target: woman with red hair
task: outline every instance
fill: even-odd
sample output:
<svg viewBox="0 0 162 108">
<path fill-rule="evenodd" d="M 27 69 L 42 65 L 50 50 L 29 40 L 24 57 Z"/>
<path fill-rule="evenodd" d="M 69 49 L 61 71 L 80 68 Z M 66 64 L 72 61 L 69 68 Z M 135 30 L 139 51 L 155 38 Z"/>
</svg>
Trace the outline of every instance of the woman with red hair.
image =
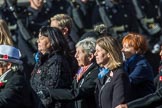
<svg viewBox="0 0 162 108">
<path fill-rule="evenodd" d="M 132 99 L 136 99 L 144 96 L 148 94 L 153 93 L 155 89 L 154 86 L 153 80 L 154 76 L 153 75 L 153 71 L 151 66 L 147 60 L 144 55 L 148 48 L 147 43 L 147 41 L 143 35 L 135 33 L 129 33 L 123 38 L 122 43 L 122 47 L 123 45 L 122 51 L 124 55 L 125 59 L 124 66 L 125 73 L 126 71 L 129 75 L 129 78 L 131 83 Z"/>
</svg>

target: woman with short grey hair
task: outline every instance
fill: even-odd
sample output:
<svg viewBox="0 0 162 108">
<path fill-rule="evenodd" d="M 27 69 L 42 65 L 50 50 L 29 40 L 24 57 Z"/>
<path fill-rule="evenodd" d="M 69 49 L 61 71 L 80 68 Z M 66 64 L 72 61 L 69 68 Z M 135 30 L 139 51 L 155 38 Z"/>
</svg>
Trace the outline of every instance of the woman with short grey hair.
<svg viewBox="0 0 162 108">
<path fill-rule="evenodd" d="M 81 47 L 89 54 L 90 54 L 94 53 L 95 49 L 95 44 L 96 46 L 95 42 L 96 44 L 96 39 L 91 37 L 89 37 L 85 38 L 86 39 L 79 41 L 76 45 L 76 49 L 77 47 Z"/>
</svg>

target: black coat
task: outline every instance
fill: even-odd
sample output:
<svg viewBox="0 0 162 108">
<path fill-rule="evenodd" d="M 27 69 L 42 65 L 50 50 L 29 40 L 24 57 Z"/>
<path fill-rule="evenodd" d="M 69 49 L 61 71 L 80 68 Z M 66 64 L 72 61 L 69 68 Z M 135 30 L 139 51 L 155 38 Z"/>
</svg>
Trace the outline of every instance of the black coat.
<svg viewBox="0 0 162 108">
<path fill-rule="evenodd" d="M 33 108 L 32 105 L 30 96 L 30 91 L 29 86 L 28 86 L 26 81 L 22 73 L 20 72 L 15 72 L 11 71 L 5 76 L 4 80 L 8 80 L 7 81 L 4 86 L 0 87 L 0 108 Z"/>
<path fill-rule="evenodd" d="M 128 104 L 128 108 L 156 108 L 154 107 L 158 106 L 162 104 L 162 87 L 158 89 L 156 89 L 158 90 L 154 93 L 148 95 L 142 98 L 137 99 L 128 103 L 127 106 Z M 160 106 L 159 108 L 161 108 Z"/>
<path fill-rule="evenodd" d="M 128 101 L 130 94 L 129 95 L 130 91 L 130 84 L 128 76 L 121 68 L 119 68 L 113 71 L 113 77 L 110 77 L 110 72 L 107 74 L 109 75 L 107 75 L 102 78 L 97 80 L 96 96 L 98 101 L 99 108 L 114 108 L 118 105 L 120 104 Z"/>
<path fill-rule="evenodd" d="M 94 96 L 94 92 L 95 88 L 96 85 L 94 81 L 97 77 L 99 71 L 98 66 L 98 65 L 94 63 L 95 64 L 92 64 L 89 68 L 83 75 L 79 81 L 77 82 L 78 81 L 74 78 L 73 82 L 72 87 L 69 91 L 69 89 L 58 89 L 50 90 L 50 93 L 53 99 L 58 100 L 66 100 L 73 101 L 71 100 L 75 101 L 74 103 L 75 108 L 96 108 L 95 100 Z"/>
<path fill-rule="evenodd" d="M 40 59 L 40 61 L 36 66 L 32 74 L 31 81 L 31 85 L 36 94 L 38 94 L 39 97 L 43 103 L 46 108 L 55 108 L 55 102 L 51 100 L 49 95 L 45 92 L 48 92 L 48 89 L 62 88 L 66 88 L 70 87 L 72 81 L 71 70 L 68 61 L 65 56 L 58 52 L 55 52 L 51 54 L 46 54 L 41 56 Z M 44 91 L 44 93 L 41 92 Z"/>
<path fill-rule="evenodd" d="M 127 72 L 128 73 L 131 84 L 131 92 L 132 92 L 131 96 L 132 100 L 143 97 L 149 94 L 154 92 L 155 90 L 154 84 L 153 81 L 153 71 L 151 66 L 147 60 L 143 55 L 135 55 L 133 56 L 126 61 L 124 65 L 125 67 L 125 72 Z"/>
<path fill-rule="evenodd" d="M 162 65 L 161 63 L 159 69 L 159 73 L 156 78 L 156 80 L 155 78 L 157 84 L 157 88 L 156 92 L 152 93 L 149 93 L 151 94 L 145 96 L 145 97 L 140 98 L 130 102 L 126 105 L 128 105 L 128 108 L 155 108 L 155 107 L 157 108 L 156 106 L 159 106 L 157 107 L 160 108 L 162 107 L 161 104 L 162 106 L 162 78 L 161 80 L 162 76 Z"/>
</svg>

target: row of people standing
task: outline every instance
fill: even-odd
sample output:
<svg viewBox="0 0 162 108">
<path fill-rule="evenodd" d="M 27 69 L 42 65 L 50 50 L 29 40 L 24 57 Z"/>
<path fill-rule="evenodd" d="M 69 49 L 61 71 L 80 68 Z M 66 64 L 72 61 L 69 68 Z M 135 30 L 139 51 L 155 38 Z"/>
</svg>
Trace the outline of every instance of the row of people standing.
<svg viewBox="0 0 162 108">
<path fill-rule="evenodd" d="M 96 92 L 97 100 L 99 107 L 107 107 L 107 102 L 109 102 L 110 108 L 116 106 L 121 103 L 129 101 L 128 100 L 127 95 L 129 98 L 129 94 L 128 92 L 130 88 L 134 87 L 133 90 L 137 90 L 142 88 L 140 87 L 139 89 L 139 85 L 148 86 L 146 90 L 138 90 L 140 91 L 142 95 L 138 96 L 141 97 L 145 94 L 148 94 L 154 92 L 153 81 L 153 73 L 149 64 L 146 59 L 143 58 L 143 53 L 145 52 L 146 46 L 146 41 L 143 36 L 142 36 L 138 34 L 134 34 L 132 33 L 125 37 L 125 43 L 123 39 L 123 51 L 128 61 L 131 62 L 132 66 L 127 67 L 125 64 L 126 68 L 124 70 L 127 72 L 124 72 L 121 66 L 122 66 L 123 57 L 121 51 L 121 49 L 117 40 L 111 37 L 102 37 L 97 40 L 97 44 L 95 48 L 96 50 L 94 54 L 95 57 L 96 55 L 96 63 L 102 67 L 103 67 L 102 71 L 98 75 L 97 87 L 99 92 Z M 92 91 L 87 92 L 89 91 L 87 90 L 94 90 L 95 85 L 88 89 L 84 90 L 85 89 L 83 85 L 86 83 L 86 79 L 83 79 L 79 80 L 78 77 L 81 73 L 81 70 L 83 70 L 83 76 L 80 77 L 83 78 L 90 74 L 85 72 L 89 69 L 91 65 L 83 66 L 85 65 L 81 64 L 81 59 L 78 58 L 80 53 L 82 56 L 82 50 L 84 53 L 83 49 L 78 49 L 81 47 L 77 47 L 77 51 L 75 56 L 78 60 L 78 64 L 82 67 L 80 71 L 78 72 L 76 81 L 74 84 L 78 83 L 80 85 L 72 85 L 76 87 L 69 90 L 67 89 L 55 89 L 47 87 L 44 89 L 45 88 L 40 88 L 38 92 L 38 96 L 43 97 L 47 97 L 41 102 L 53 103 L 52 99 L 53 100 L 77 100 L 84 99 L 89 96 L 88 94 L 92 95 Z M 107 97 L 108 94 L 107 89 L 113 88 L 112 89 L 111 95 L 113 92 L 114 96 L 110 95 L 109 100 Z M 132 72 L 128 72 L 125 70 L 130 70 L 130 68 L 132 68 Z M 90 60 L 92 59 L 90 54 L 90 56 L 88 56 L 89 61 Z M 115 96 L 119 93 L 122 96 Z M 121 71 L 116 71 L 121 67 Z M 86 46 L 86 50 L 88 50 L 88 46 Z M 147 74 L 143 74 L 143 72 L 147 72 Z M 132 58 L 137 57 L 136 60 Z M 132 39 L 134 43 L 133 45 L 132 43 Z M 127 73 L 129 74 L 129 79 L 127 74 Z M 45 105 L 46 107 L 46 103 L 42 103 Z M 110 100 L 114 100 L 113 99 L 115 100 L 111 102 Z M 94 81 L 92 80 L 92 81 L 94 85 Z M 133 98 L 137 98 L 138 97 L 133 97 Z M 86 60 L 88 59 L 84 59 L 82 60 Z M 133 67 L 137 65 L 137 67 Z M 94 41 L 89 41 L 92 42 Z M 115 61 L 118 60 L 120 61 Z M 87 86 L 90 87 L 92 86 Z"/>
<path fill-rule="evenodd" d="M 128 102 L 133 99 L 139 98 L 154 92 L 155 88 L 153 82 L 153 72 L 148 62 L 143 55 L 147 48 L 146 43 L 146 39 L 142 35 L 134 33 L 130 33 L 124 37 L 123 42 L 123 48 L 122 50 L 119 41 L 112 37 L 108 36 L 100 37 L 95 43 L 94 39 L 88 38 L 82 40 L 77 43 L 76 48 L 76 52 L 75 56 L 78 62 L 80 68 L 73 81 L 71 88 L 65 88 L 67 89 L 59 88 L 50 88 L 48 87 L 39 89 L 38 94 L 39 98 L 45 97 L 45 100 L 41 101 L 49 103 L 48 99 L 52 103 L 58 101 L 63 102 L 65 101 L 74 102 L 74 108 L 96 107 L 103 108 L 113 108 L 122 103 Z M 126 61 L 123 65 L 123 60 L 122 51 L 126 57 Z M 93 61 L 95 55 L 95 61 L 98 65 L 95 66 L 94 59 Z M 96 95 L 96 101 L 93 100 Z M 140 92 L 136 92 L 137 89 Z M 46 104 L 44 103 L 47 108 Z M 50 106 L 53 107 L 55 106 Z"/>
<path fill-rule="evenodd" d="M 90 100 L 94 95 L 95 88 L 95 84 L 94 79 L 96 79 L 97 84 L 97 88 L 95 93 L 97 98 L 96 99 L 97 106 L 102 107 L 107 107 L 107 102 L 109 102 L 110 108 L 122 103 L 126 102 L 130 99 L 128 91 L 130 90 L 130 87 L 136 90 L 140 89 L 139 85 L 147 86 L 148 89 L 138 90 L 143 94 L 138 96 L 141 97 L 145 94 L 148 94 L 154 92 L 153 82 L 152 84 L 153 74 L 150 66 L 147 61 L 143 56 L 143 54 L 147 48 L 145 39 L 142 35 L 134 33 L 130 33 L 124 37 L 123 42 L 123 49 L 121 49 L 120 44 L 116 39 L 110 36 L 100 37 L 95 43 L 95 39 L 91 40 L 86 39 L 79 42 L 76 46 L 77 51 L 75 55 L 76 58 L 80 67 L 75 79 L 74 80 L 73 87 L 69 88 L 69 84 L 65 84 L 71 82 L 70 78 L 71 70 L 70 66 L 68 66 L 68 56 L 68 52 L 66 48 L 67 44 L 63 35 L 59 29 L 50 27 L 43 27 L 40 31 L 39 35 L 38 44 L 38 60 L 32 75 L 31 81 L 31 85 L 38 97 L 39 103 L 48 108 L 57 106 L 58 107 L 62 105 L 57 101 L 59 100 L 72 100 L 70 101 L 78 100 L 74 105 L 78 105 L 79 102 L 79 107 L 90 105 L 91 102 L 89 102 L 83 105 L 84 99 Z M 96 62 L 101 68 L 99 71 L 99 67 L 94 68 L 94 72 L 90 69 L 93 67 L 94 57 L 96 55 Z M 125 68 L 122 67 L 123 63 L 123 57 L 121 51 L 124 52 L 127 61 L 124 65 Z M 105 97 L 107 94 L 108 89 L 112 89 L 111 94 L 115 94 L 113 96 L 111 95 Z M 54 59 L 60 59 L 58 60 L 49 59 L 54 56 L 58 56 Z M 4 56 L 2 60 L 7 59 L 11 60 L 9 57 L 5 58 Z M 9 99 L 12 99 L 13 94 L 9 95 Z M 10 105 L 7 103 L 3 103 L 2 106 Z M 58 89 L 56 88 L 67 88 L 65 89 Z M 94 105 L 94 101 L 91 105 L 95 106 Z M 132 98 L 137 98 L 136 96 Z M 18 105 L 13 103 L 11 104 Z M 120 94 L 117 96 L 115 95 Z M 69 72 L 66 71 L 69 70 Z M 148 72 L 146 73 L 142 72 Z"/>
</svg>

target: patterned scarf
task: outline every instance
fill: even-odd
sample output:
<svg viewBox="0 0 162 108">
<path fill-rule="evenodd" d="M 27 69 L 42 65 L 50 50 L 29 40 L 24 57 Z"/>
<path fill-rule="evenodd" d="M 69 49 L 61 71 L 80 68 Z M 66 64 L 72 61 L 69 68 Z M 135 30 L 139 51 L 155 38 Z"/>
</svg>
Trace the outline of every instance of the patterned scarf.
<svg viewBox="0 0 162 108">
<path fill-rule="evenodd" d="M 92 62 L 90 65 L 82 67 L 78 70 L 77 75 L 77 82 L 80 80 L 83 75 L 88 69 L 92 64 Z"/>
</svg>

